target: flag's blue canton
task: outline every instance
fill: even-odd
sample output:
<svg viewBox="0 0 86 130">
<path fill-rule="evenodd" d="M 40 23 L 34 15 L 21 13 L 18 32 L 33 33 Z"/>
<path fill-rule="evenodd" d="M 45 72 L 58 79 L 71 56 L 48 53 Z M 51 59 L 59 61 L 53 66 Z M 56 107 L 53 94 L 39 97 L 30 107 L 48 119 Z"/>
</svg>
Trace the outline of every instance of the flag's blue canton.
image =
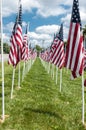
<svg viewBox="0 0 86 130">
<path fill-rule="evenodd" d="M 29 49 L 33 48 L 31 46 L 31 42 L 29 45 Z"/>
<path fill-rule="evenodd" d="M 16 32 L 16 28 L 18 16 L 17 14 L 16 18 L 13 29 L 12 33 L 14 36 Z"/>
<path fill-rule="evenodd" d="M 79 10 L 79 4 L 78 0 L 74 0 L 73 5 L 72 13 L 71 22 L 76 23 L 80 23 L 80 27 L 81 26 L 81 22 Z"/>
<path fill-rule="evenodd" d="M 28 30 L 27 31 L 28 27 L 28 23 L 26 26 L 26 30 L 25 34 L 27 34 Z"/>
<path fill-rule="evenodd" d="M 22 5 L 20 5 L 19 10 L 19 18 L 18 22 L 22 27 L 22 18 L 21 20 L 22 14 Z"/>
<path fill-rule="evenodd" d="M 63 41 L 63 25 L 62 23 L 58 34 L 58 38 L 62 41 Z"/>
</svg>

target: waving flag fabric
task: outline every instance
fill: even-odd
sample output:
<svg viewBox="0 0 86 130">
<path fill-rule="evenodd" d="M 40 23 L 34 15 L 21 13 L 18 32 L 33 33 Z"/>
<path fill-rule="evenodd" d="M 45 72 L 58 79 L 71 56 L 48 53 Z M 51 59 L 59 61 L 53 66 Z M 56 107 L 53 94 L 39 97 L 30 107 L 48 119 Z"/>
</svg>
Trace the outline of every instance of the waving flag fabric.
<svg viewBox="0 0 86 130">
<path fill-rule="evenodd" d="M 52 54 L 51 61 L 53 64 L 57 66 L 61 69 L 63 67 L 64 61 L 64 48 L 63 35 L 63 25 L 62 23 L 59 31 L 59 32 L 56 37 L 54 41 L 54 43 L 55 43 L 57 44 L 53 47 L 55 48 Z"/>
<path fill-rule="evenodd" d="M 72 72 L 73 78 L 75 78 L 81 75 L 82 75 L 83 65 L 83 36 L 82 34 L 81 23 L 79 9 L 79 4 L 78 0 L 74 0 L 73 5 L 72 14 L 70 26 L 68 41 L 66 53 L 65 63 L 65 67 L 71 70 Z"/>
<path fill-rule="evenodd" d="M 23 47 L 23 44 L 22 44 L 22 19 L 21 18 L 22 17 L 22 6 L 20 2 L 20 7 L 19 7 L 18 21 L 17 21 L 17 26 L 16 26 L 16 42 L 21 49 Z M 21 2 L 21 1 L 20 1 Z"/>
<path fill-rule="evenodd" d="M 22 39 L 22 38 L 20 38 L 20 37 L 22 37 L 22 33 L 20 33 L 21 31 L 20 30 L 19 35 L 18 35 L 18 24 L 23 23 L 21 22 L 21 14 L 22 12 L 21 12 L 21 3 L 19 8 L 19 13 L 17 14 L 16 21 L 15 21 L 15 24 L 14 24 L 13 31 L 12 31 L 11 39 L 10 39 L 10 42 L 11 42 L 11 47 L 10 46 L 9 59 L 8 59 L 8 64 L 11 64 L 16 67 L 17 64 L 18 64 L 18 63 L 21 60 L 21 46 L 18 44 L 19 42 L 18 42 L 18 37 L 20 35 L 20 37 L 19 38 Z M 20 41 L 20 40 L 19 40 Z"/>
<path fill-rule="evenodd" d="M 27 27 L 29 26 L 26 26 L 26 33 L 25 33 L 23 38 L 23 42 L 22 55 L 22 60 L 26 61 L 27 60 L 28 60 L 29 53 L 28 55 L 29 51 L 28 46 L 28 40 Z"/>
<path fill-rule="evenodd" d="M 10 41 L 11 43 L 10 51 L 9 56 L 8 64 L 13 64 L 11 65 L 16 66 L 18 62 L 18 47 L 16 43 L 16 30 L 17 18 L 16 21 L 14 25 L 13 30 Z"/>
</svg>

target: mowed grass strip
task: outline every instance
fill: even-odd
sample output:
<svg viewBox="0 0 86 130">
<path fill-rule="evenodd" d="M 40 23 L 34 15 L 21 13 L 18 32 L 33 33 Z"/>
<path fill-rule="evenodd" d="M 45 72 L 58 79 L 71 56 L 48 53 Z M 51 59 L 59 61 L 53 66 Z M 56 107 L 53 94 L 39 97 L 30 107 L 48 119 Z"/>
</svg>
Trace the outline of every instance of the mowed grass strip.
<svg viewBox="0 0 86 130">
<path fill-rule="evenodd" d="M 10 75 L 6 76 L 8 72 L 8 66 L 6 66 L 5 75 L 5 86 L 6 84 L 5 93 L 5 104 L 6 112 L 9 116 L 9 118 L 7 118 L 3 124 L 0 124 L 0 130 L 85 130 L 84 126 L 82 125 L 81 118 L 82 105 L 81 84 L 81 78 L 79 78 L 73 81 L 71 81 L 69 77 L 70 75 L 68 71 L 68 75 L 66 71 L 67 70 L 63 70 L 63 76 L 62 91 L 60 94 L 59 88 L 59 77 L 60 73 L 58 73 L 58 84 L 56 85 L 55 86 L 55 81 L 49 76 L 45 70 L 42 65 L 40 59 L 37 58 L 31 69 L 25 78 L 21 85 L 21 89 L 19 90 L 16 89 L 18 74 L 18 69 L 17 67 L 17 72 L 15 77 L 15 81 L 14 94 L 15 96 L 11 101 L 10 96 L 12 69 L 10 71 Z M 1 102 L 1 98 L 0 96 L 0 100 Z M 22 77 L 22 72 L 21 75 Z M 86 112 L 85 115 L 86 117 Z"/>
</svg>

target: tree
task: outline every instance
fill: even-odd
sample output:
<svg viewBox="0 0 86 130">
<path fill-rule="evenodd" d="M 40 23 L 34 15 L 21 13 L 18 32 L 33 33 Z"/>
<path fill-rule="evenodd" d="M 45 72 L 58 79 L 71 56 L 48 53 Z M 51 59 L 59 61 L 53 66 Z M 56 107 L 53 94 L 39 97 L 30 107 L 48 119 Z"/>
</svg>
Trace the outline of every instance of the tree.
<svg viewBox="0 0 86 130">
<path fill-rule="evenodd" d="M 38 45 L 36 45 L 36 49 L 38 53 L 39 52 L 43 49 Z"/>
<path fill-rule="evenodd" d="M 3 43 L 3 49 L 4 53 L 7 53 L 8 55 L 10 48 L 10 47 L 7 43 Z M 1 52 L 1 40 L 0 42 L 0 54 Z"/>
<path fill-rule="evenodd" d="M 37 44 L 35 48 L 37 51 L 37 55 L 38 57 L 41 50 L 42 52 L 42 48 L 38 45 Z"/>
</svg>

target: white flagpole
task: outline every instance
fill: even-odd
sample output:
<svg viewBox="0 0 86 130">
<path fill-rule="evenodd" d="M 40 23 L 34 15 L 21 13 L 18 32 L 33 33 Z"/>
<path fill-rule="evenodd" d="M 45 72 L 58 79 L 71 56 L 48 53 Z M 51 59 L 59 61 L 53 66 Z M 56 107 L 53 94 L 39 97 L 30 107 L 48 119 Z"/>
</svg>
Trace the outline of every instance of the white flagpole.
<svg viewBox="0 0 86 130">
<path fill-rule="evenodd" d="M 4 96 L 4 65 L 3 52 L 3 31 L 2 18 L 2 0 L 0 0 L 1 7 L 0 12 L 1 12 L 0 17 L 1 23 L 0 27 L 1 25 L 1 31 L 0 29 L 1 33 L 1 57 L 2 71 L 2 119 L 4 122 L 5 116 L 5 103 L 4 99 L 5 101 Z"/>
<path fill-rule="evenodd" d="M 82 76 L 82 122 L 84 125 L 84 116 L 85 112 L 84 114 L 85 107 L 84 109 L 85 106 L 84 101 L 85 103 L 84 94 L 84 71 L 83 69 Z M 84 40 L 84 49 L 85 47 L 85 38 Z"/>
<path fill-rule="evenodd" d="M 50 68 L 51 72 L 50 70 L 51 74 L 51 78 L 52 76 L 52 62 Z"/>
<path fill-rule="evenodd" d="M 19 63 L 19 68 L 18 79 L 18 88 L 20 88 L 20 61 Z"/>
<path fill-rule="evenodd" d="M 53 65 L 53 81 L 54 79 L 54 63 Z"/>
<path fill-rule="evenodd" d="M 11 95 L 11 100 L 13 98 L 13 94 L 14 82 L 15 72 L 15 68 L 14 66 L 13 71 L 12 82 Z"/>
<path fill-rule="evenodd" d="M 30 22 L 28 22 L 28 32 L 30 32 Z M 28 72 L 30 67 L 29 61 L 31 60 L 28 60 Z M 28 39 L 28 46 L 30 41 Z M 28 33 L 27 36 L 29 37 Z M 29 50 L 29 46 L 28 47 L 28 50 Z M 28 56 L 29 54 L 29 52 L 28 52 Z"/>
<path fill-rule="evenodd" d="M 25 60 L 24 63 L 22 75 L 22 80 L 23 82 L 25 71 Z"/>
<path fill-rule="evenodd" d="M 27 73 L 28 71 L 28 65 L 26 60 L 25 65 L 24 77 Z"/>
<path fill-rule="evenodd" d="M 28 60 L 28 71 L 29 73 L 30 65 L 30 60 Z"/>
<path fill-rule="evenodd" d="M 84 117 L 85 113 L 84 112 L 85 108 L 85 104 L 83 103 L 85 103 L 84 94 L 84 71 L 83 69 L 82 76 L 82 122 L 84 125 Z M 84 40 L 84 49 L 85 47 L 85 38 Z"/>
<path fill-rule="evenodd" d="M 32 57 L 30 60 L 30 70 L 32 66 Z"/>
<path fill-rule="evenodd" d="M 60 91 L 61 93 L 62 85 L 62 69 L 60 69 Z"/>
<path fill-rule="evenodd" d="M 56 65 L 56 84 L 57 86 L 57 82 L 58 74 L 58 67 Z"/>
<path fill-rule="evenodd" d="M 84 98 L 84 72 L 83 70 L 82 77 L 82 122 L 84 125 L 84 101 L 85 103 Z"/>
<path fill-rule="evenodd" d="M 50 71 L 50 63 L 49 61 L 49 64 L 48 75 Z"/>
</svg>

